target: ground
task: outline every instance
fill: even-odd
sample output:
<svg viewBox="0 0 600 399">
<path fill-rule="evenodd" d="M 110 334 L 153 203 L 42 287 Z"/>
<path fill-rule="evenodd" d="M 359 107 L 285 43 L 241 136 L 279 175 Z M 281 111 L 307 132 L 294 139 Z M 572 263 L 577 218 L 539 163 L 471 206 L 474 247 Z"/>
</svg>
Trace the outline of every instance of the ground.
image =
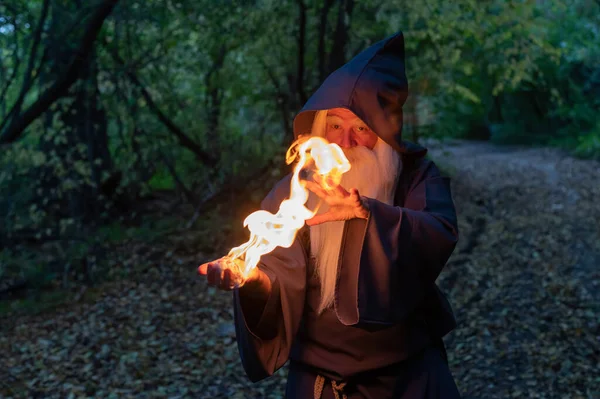
<svg viewBox="0 0 600 399">
<path fill-rule="evenodd" d="M 458 320 L 458 328 L 446 337 L 451 371 L 464 398 L 600 398 L 600 204 L 600 162 L 577 160 L 557 150 L 498 147 L 485 143 L 459 142 L 428 142 L 432 158 L 452 179 L 453 196 L 459 213 L 460 243 L 437 282 L 450 298 Z M 166 237 L 163 244 L 136 254 L 138 263 L 150 265 L 124 279 L 107 283 L 81 293 L 72 303 L 36 314 L 14 314 L 0 317 L 0 397 L 74 398 L 78 397 L 261 398 L 280 398 L 285 385 L 285 370 L 261 383 L 252 384 L 246 379 L 240 364 L 234 335 L 230 294 L 214 291 L 196 276 L 196 265 L 217 255 L 223 244 L 199 250 L 180 245 L 183 237 Z"/>
</svg>

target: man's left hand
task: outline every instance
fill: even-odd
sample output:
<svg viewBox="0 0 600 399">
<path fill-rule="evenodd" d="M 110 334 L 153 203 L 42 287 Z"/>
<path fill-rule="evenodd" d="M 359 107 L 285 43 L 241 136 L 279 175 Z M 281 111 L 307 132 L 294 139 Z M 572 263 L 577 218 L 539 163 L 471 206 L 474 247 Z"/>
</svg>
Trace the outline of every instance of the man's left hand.
<svg viewBox="0 0 600 399">
<path fill-rule="evenodd" d="M 329 210 L 323 214 L 317 215 L 306 221 L 307 225 L 311 226 L 331 221 L 340 221 L 349 220 L 355 218 L 360 218 L 367 219 L 369 213 L 366 202 L 362 200 L 357 188 L 350 189 L 349 192 L 340 185 L 332 189 L 327 190 L 317 183 L 310 181 L 306 181 L 304 186 L 313 192 L 329 205 Z"/>
</svg>

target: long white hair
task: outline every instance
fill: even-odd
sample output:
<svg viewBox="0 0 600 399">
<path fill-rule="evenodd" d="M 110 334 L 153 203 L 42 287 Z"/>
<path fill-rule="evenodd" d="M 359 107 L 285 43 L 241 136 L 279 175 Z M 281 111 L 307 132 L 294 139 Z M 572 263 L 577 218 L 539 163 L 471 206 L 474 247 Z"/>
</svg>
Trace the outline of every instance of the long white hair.
<svg viewBox="0 0 600 399">
<path fill-rule="evenodd" d="M 350 149 L 345 149 L 344 152 L 351 164 L 351 169 L 342 176 L 341 185 L 347 190 L 357 188 L 360 195 L 376 199 L 392 206 L 397 179 L 401 165 L 398 153 L 389 145 L 379 138 L 372 150 L 362 146 L 357 146 Z M 326 309 L 333 305 L 341 245 L 345 221 L 333 221 L 310 227 L 311 257 L 315 263 L 315 271 L 320 279 L 321 287 L 321 299 L 318 311 L 319 315 Z M 312 135 L 325 137 L 327 111 L 317 111 L 313 123 Z M 310 193 L 307 205 L 310 209 L 315 209 L 319 204 L 319 199 L 314 193 Z M 327 205 L 323 202 L 319 209 L 319 214 L 327 211 Z"/>
</svg>

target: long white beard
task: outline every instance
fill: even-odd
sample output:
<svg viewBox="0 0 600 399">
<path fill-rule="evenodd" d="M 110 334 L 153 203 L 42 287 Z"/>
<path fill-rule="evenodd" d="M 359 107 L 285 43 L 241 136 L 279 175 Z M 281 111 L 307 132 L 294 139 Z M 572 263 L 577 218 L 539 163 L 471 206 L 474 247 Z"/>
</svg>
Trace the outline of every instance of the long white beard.
<svg viewBox="0 0 600 399">
<path fill-rule="evenodd" d="M 373 150 L 360 146 L 344 151 L 351 164 L 351 169 L 343 175 L 341 184 L 346 190 L 357 188 L 360 195 L 376 199 L 389 205 L 393 204 L 395 189 L 400 166 L 400 158 L 394 149 L 379 138 Z M 333 305 L 339 257 L 345 221 L 334 221 L 310 227 L 311 255 L 316 263 L 315 270 L 320 279 L 321 287 L 321 300 L 318 310 L 318 315 Z M 307 205 L 311 209 L 315 209 L 319 199 L 311 192 Z M 327 211 L 328 206 L 324 202 L 318 212 L 323 213 Z"/>
</svg>

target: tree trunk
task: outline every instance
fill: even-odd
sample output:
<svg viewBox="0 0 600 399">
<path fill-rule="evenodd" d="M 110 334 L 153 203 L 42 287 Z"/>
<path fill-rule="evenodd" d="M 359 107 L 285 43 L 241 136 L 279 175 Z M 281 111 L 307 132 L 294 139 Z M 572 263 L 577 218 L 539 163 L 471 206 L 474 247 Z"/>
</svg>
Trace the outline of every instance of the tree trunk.
<svg viewBox="0 0 600 399">
<path fill-rule="evenodd" d="M 326 76 L 325 61 L 327 57 L 325 44 L 326 40 L 326 33 L 328 14 L 330 9 L 333 4 L 334 0 L 325 0 L 320 12 L 320 20 L 318 38 L 318 69 L 319 73 L 318 77 L 319 81 L 318 84 L 322 83 Z"/>
<path fill-rule="evenodd" d="M 297 51 L 297 68 L 296 91 L 299 96 L 300 103 L 303 104 L 308 100 L 304 89 L 304 78 L 305 62 L 304 58 L 305 52 L 306 20 L 306 6 L 303 0 L 297 0 L 299 11 L 299 29 Z"/>
<path fill-rule="evenodd" d="M 41 39 L 44 25 L 48 14 L 49 4 L 49 0 L 44 0 L 40 17 L 36 28 L 33 34 L 33 39 L 21 89 L 16 101 L 5 119 L 0 124 L 0 133 L 7 122 L 10 120 L 11 124 L 19 117 L 24 99 L 31 87 L 33 79 L 33 71 L 39 46 Z"/>
<path fill-rule="evenodd" d="M 349 26 L 346 23 L 346 18 L 350 19 L 351 17 L 354 5 L 354 0 L 339 0 L 339 4 L 336 28 L 334 35 L 334 40 L 329 61 L 328 74 L 334 71 L 346 63 L 346 49 L 348 41 L 348 30 Z"/>
<path fill-rule="evenodd" d="M 0 136 L 0 144 L 11 143 L 18 139 L 26 128 L 43 113 L 59 98 L 66 94 L 69 88 L 76 82 L 79 77 L 79 72 L 85 65 L 92 48 L 105 20 L 116 5 L 119 0 L 106 0 L 99 5 L 87 26 L 82 39 L 77 50 L 71 59 L 68 66 L 57 79 L 54 84 L 41 94 L 37 100 L 21 114 L 13 116 L 10 123 Z"/>
</svg>

